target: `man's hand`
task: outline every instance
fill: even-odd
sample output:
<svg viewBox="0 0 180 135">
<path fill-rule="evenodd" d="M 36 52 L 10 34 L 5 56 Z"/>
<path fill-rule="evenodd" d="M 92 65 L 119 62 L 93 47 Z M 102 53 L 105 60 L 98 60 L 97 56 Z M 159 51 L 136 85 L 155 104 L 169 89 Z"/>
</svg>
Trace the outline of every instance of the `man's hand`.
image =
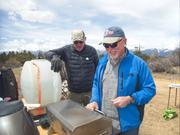
<svg viewBox="0 0 180 135">
<path fill-rule="evenodd" d="M 121 96 L 119 97 L 118 97 L 112 100 L 112 103 L 118 108 L 123 108 L 127 106 L 129 104 L 133 102 L 133 99 L 129 96 Z"/>
<path fill-rule="evenodd" d="M 51 61 L 51 70 L 53 70 L 55 72 L 59 72 L 61 68 L 62 64 L 60 58 L 57 56 L 53 56 L 52 60 Z"/>
<path fill-rule="evenodd" d="M 98 104 L 96 102 L 92 102 L 92 103 L 87 104 L 86 108 L 89 110 L 93 111 L 94 110 L 98 110 Z"/>
</svg>

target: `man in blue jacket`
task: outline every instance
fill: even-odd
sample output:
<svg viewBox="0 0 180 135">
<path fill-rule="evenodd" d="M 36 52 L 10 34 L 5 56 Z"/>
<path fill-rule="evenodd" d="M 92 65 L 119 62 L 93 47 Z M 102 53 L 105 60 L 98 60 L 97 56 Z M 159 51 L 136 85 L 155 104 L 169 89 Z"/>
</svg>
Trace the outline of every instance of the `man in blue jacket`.
<svg viewBox="0 0 180 135">
<path fill-rule="evenodd" d="M 93 83 L 91 102 L 85 107 L 91 110 L 95 110 L 97 109 L 103 111 L 106 115 L 112 119 L 113 129 L 113 134 L 126 135 L 138 135 L 140 125 L 142 121 L 144 110 L 144 105 L 148 103 L 156 93 L 156 89 L 155 84 L 150 71 L 147 64 L 140 58 L 131 53 L 126 47 L 127 40 L 125 36 L 124 31 L 119 27 L 114 26 L 107 29 L 104 34 L 104 38 L 101 44 L 106 48 L 107 54 L 100 60 L 98 65 L 96 71 Z"/>
</svg>

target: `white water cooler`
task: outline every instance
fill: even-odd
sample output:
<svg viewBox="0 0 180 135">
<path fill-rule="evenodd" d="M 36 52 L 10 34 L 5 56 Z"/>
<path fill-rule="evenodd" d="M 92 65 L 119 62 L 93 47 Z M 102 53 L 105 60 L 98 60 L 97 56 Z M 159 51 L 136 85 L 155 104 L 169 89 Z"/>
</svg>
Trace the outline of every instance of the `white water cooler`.
<svg viewBox="0 0 180 135">
<path fill-rule="evenodd" d="M 46 106 L 47 104 L 59 101 L 61 97 L 61 85 L 62 83 L 60 73 L 53 72 L 51 69 L 51 64 L 48 60 L 42 59 L 38 59 L 36 60 L 26 61 L 23 66 L 21 74 L 20 82 L 20 86 L 23 97 L 28 104 L 40 104 L 41 107 Z"/>
</svg>

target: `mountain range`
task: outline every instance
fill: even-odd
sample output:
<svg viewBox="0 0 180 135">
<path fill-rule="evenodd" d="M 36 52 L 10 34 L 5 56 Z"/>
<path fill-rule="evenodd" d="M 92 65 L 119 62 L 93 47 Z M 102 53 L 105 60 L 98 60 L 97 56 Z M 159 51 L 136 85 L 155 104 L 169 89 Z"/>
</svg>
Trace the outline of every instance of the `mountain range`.
<svg viewBox="0 0 180 135">
<path fill-rule="evenodd" d="M 175 51 L 176 50 L 163 49 L 159 49 L 153 48 L 154 49 L 149 49 L 141 50 L 142 53 L 147 55 L 150 56 L 155 56 L 166 57 L 172 54 L 174 50 Z M 100 55 L 104 53 L 104 51 L 98 50 L 97 51 L 99 55 Z M 129 51 L 133 51 L 135 50 L 131 50 Z"/>
<path fill-rule="evenodd" d="M 157 56 L 166 57 L 172 54 L 174 50 L 163 49 L 159 49 L 153 48 L 155 49 L 150 49 L 142 50 L 141 52 L 144 54 L 151 56 Z"/>
<path fill-rule="evenodd" d="M 160 49 L 152 48 L 154 49 L 149 49 L 141 50 L 142 53 L 150 56 L 155 56 L 166 57 L 172 54 L 174 50 L 175 51 L 175 49 L 173 50 L 165 49 Z M 31 51 L 31 53 L 32 53 L 36 56 L 38 56 L 39 53 L 43 54 L 45 52 L 41 51 Z M 105 51 L 99 50 L 97 50 L 98 55 L 102 55 L 104 52 Z M 0 49 L 0 54 L 3 53 L 3 51 L 2 53 Z M 133 51 L 135 50 L 131 50 L 129 51 Z M 8 53 L 7 51 L 6 53 Z"/>
</svg>

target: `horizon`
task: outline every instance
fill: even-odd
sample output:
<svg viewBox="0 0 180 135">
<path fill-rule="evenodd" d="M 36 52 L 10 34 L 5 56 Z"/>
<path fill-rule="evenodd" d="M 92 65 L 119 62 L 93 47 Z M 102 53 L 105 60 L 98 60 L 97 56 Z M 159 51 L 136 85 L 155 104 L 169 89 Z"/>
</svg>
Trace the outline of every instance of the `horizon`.
<svg viewBox="0 0 180 135">
<path fill-rule="evenodd" d="M 48 0 L 44 1 L 40 0 L 1 0 L 0 3 L 0 16 L 1 20 L 0 27 L 0 52 L 5 51 L 21 51 L 25 50 L 30 51 L 46 51 L 64 46 L 64 45 L 72 43 L 71 38 L 71 31 L 75 29 L 81 29 L 85 32 L 87 39 L 86 43 L 94 47 L 99 50 L 104 50 L 103 46 L 97 44 L 103 39 L 104 31 L 107 28 L 111 26 L 120 26 L 125 32 L 127 39 L 127 48 L 132 49 L 140 46 L 142 50 L 155 48 L 158 49 L 166 49 L 173 50 L 180 47 L 180 40 L 179 42 L 180 32 L 179 20 L 180 5 L 179 0 L 138 0 L 134 1 L 128 0 L 125 1 L 121 0 L 106 1 L 102 0 L 88 0 L 84 1 L 80 0 L 72 1 L 74 0 L 52 0 L 54 1 Z"/>
<path fill-rule="evenodd" d="M 31 53 L 44 52 L 42 53 L 46 52 L 46 50 L 42 51 L 44 50 L 17 50 L 19 51 L 15 50 L 4 50 L 6 51 L 0 50 L 0 54 L 5 53 L 14 52 L 15 53 L 19 52 L 17 53 L 25 51 L 27 52 L 30 51 Z M 151 51 L 156 50 L 159 52 L 160 51 L 169 51 L 169 52 L 177 50 L 175 49 L 180 49 L 180 47 L 172 49 L 163 48 L 159 49 L 157 48 L 153 48 L 141 49 L 140 48 L 141 52 L 149 50 Z M 97 50 L 95 51 L 104 52 L 106 51 L 105 48 L 101 49 L 94 48 Z M 130 51 L 135 51 L 137 48 L 130 49 L 128 48 Z"/>
</svg>

